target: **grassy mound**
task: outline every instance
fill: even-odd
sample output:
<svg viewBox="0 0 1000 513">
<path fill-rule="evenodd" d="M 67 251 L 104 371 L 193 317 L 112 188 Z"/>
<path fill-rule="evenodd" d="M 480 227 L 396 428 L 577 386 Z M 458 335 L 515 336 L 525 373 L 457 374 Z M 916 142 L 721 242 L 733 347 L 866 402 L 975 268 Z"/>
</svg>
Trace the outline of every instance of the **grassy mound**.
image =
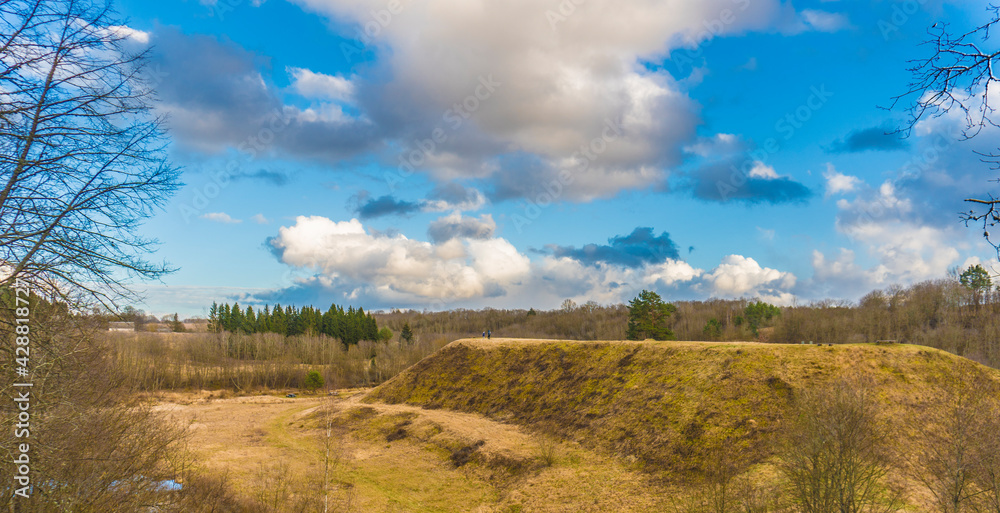
<svg viewBox="0 0 1000 513">
<path fill-rule="evenodd" d="M 845 382 L 865 384 L 879 400 L 880 409 L 897 440 L 913 448 L 919 447 L 926 434 L 945 415 L 946 403 L 962 392 L 998 398 L 999 372 L 951 354 L 921 346 L 836 345 L 832 346 L 681 342 L 585 342 L 549 340 L 471 339 L 456 341 L 371 392 L 365 400 L 441 408 L 481 414 L 496 420 L 520 424 L 625 458 L 652 472 L 665 472 L 674 477 L 698 477 L 724 448 L 735 449 L 752 464 L 766 461 L 774 452 L 773 434 L 781 429 L 799 392 L 809 388 L 844 386 Z"/>
</svg>

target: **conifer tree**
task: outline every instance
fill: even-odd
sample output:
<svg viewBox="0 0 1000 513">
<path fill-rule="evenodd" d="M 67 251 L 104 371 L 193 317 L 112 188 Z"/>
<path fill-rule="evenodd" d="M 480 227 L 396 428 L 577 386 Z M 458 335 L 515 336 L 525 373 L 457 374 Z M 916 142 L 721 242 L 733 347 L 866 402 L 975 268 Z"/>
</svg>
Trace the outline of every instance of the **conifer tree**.
<svg viewBox="0 0 1000 513">
<path fill-rule="evenodd" d="M 173 332 L 184 332 L 185 330 L 184 324 L 179 320 L 179 314 L 175 313 L 171 322 L 171 328 Z"/>
<path fill-rule="evenodd" d="M 282 335 L 288 335 L 287 324 L 287 318 L 283 309 L 280 304 L 276 304 L 272 312 L 271 331 Z"/>
<path fill-rule="evenodd" d="M 256 311 L 251 305 L 242 310 L 237 301 L 234 305 L 214 303 L 210 310 L 210 331 L 253 334 L 258 333 L 277 333 L 287 336 L 292 336 L 305 334 L 311 336 L 322 334 L 340 340 L 345 347 L 356 344 L 363 340 L 378 341 L 380 336 L 378 323 L 374 316 L 365 312 L 362 307 L 349 306 L 347 310 L 333 303 L 325 313 L 320 309 L 309 305 L 301 307 L 275 305 L 272 310 L 268 304 Z"/>
<path fill-rule="evenodd" d="M 255 313 L 251 305 L 247 307 L 244 320 L 243 331 L 246 333 L 255 333 L 257 330 L 257 321 Z"/>
<path fill-rule="evenodd" d="M 992 281 L 988 273 L 981 265 L 977 264 L 970 267 L 960 275 L 960 283 L 971 291 L 973 305 L 978 310 L 983 299 L 989 291 L 992 285 Z"/>
<path fill-rule="evenodd" d="M 244 315 L 237 301 L 235 302 L 230 311 L 230 324 L 226 330 L 234 333 L 240 331 L 244 325 Z"/>
<path fill-rule="evenodd" d="M 676 311 L 676 307 L 672 304 L 663 302 L 659 295 L 651 291 L 643 290 L 637 297 L 630 301 L 627 334 L 628 340 L 642 340 L 649 338 L 656 340 L 669 340 L 674 338 L 674 334 L 667 325 L 668 317 Z"/>
<path fill-rule="evenodd" d="M 209 332 L 217 333 L 221 331 L 219 323 L 219 308 L 217 303 L 213 301 L 212 305 L 209 312 L 209 323 L 208 328 Z"/>
<path fill-rule="evenodd" d="M 270 315 L 269 306 L 265 305 L 263 309 L 258 316 L 257 320 L 258 328 L 258 332 L 263 333 L 267 333 L 271 331 L 270 326 Z"/>
</svg>

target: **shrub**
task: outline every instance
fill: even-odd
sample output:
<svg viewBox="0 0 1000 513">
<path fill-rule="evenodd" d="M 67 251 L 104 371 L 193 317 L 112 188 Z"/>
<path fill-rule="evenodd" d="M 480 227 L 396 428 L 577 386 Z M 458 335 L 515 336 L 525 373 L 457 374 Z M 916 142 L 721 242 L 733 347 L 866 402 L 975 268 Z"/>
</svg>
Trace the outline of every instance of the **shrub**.
<svg viewBox="0 0 1000 513">
<path fill-rule="evenodd" d="M 324 386 L 324 381 L 323 376 L 318 372 L 314 370 L 309 371 L 303 384 L 306 389 L 313 391 Z"/>
<path fill-rule="evenodd" d="M 715 340 L 721 337 L 723 331 L 723 327 L 721 323 L 715 318 L 710 318 L 703 329 L 703 333 L 706 339 L 711 340 Z"/>
</svg>

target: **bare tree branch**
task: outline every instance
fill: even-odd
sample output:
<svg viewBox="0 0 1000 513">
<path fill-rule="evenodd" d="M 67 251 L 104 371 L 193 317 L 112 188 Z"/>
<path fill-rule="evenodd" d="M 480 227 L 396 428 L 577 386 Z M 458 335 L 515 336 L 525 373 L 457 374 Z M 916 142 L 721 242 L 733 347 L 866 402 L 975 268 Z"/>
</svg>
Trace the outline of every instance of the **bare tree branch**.
<svg viewBox="0 0 1000 513">
<path fill-rule="evenodd" d="M 113 308 L 124 298 L 135 299 L 129 288 L 132 279 L 155 279 L 173 270 L 166 265 L 151 263 L 146 259 L 156 242 L 138 235 L 138 228 L 178 187 L 178 171 L 167 163 L 161 119 L 152 113 L 153 98 L 151 87 L 142 79 L 146 53 L 134 49 L 115 27 L 120 25 L 109 5 L 99 0 L 9 0 L 0 2 L 0 288 L 17 278 L 33 282 L 39 292 L 63 299 L 88 298 Z"/>
<path fill-rule="evenodd" d="M 990 5 L 987 10 L 991 13 L 989 21 L 967 32 L 953 34 L 946 23 L 937 23 L 927 31 L 931 38 L 922 44 L 932 49 L 930 57 L 913 61 L 909 69 L 912 79 L 905 92 L 893 98 L 890 108 L 908 103 L 909 120 L 898 132 L 909 135 L 916 124 L 922 120 L 941 116 L 951 112 L 959 112 L 965 118 L 962 136 L 966 139 L 975 137 L 988 127 L 1000 127 L 996 118 L 996 107 L 990 103 L 1000 80 L 996 69 L 1000 55 L 1000 49 L 987 49 L 992 29 L 1000 22 L 1000 6 Z M 959 214 L 965 225 L 982 225 L 984 238 L 1000 254 L 1000 244 L 989 231 L 1000 219 L 997 207 L 999 201 L 990 193 L 986 198 L 965 199 L 975 208 Z M 1000 153 L 982 154 L 984 162 L 995 164 L 992 169 L 1000 169 Z"/>
</svg>

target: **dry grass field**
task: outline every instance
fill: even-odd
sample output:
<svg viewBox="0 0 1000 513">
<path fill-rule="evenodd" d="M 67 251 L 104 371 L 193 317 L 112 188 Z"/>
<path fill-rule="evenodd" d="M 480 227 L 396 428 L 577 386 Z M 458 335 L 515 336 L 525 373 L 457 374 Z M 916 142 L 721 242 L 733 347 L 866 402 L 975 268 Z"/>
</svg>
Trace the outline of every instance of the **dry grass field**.
<svg viewBox="0 0 1000 513">
<path fill-rule="evenodd" d="M 296 510 L 294 504 L 309 504 L 304 511 L 320 506 L 326 443 L 325 407 L 333 408 L 329 498 L 331 511 L 381 512 L 636 511 L 662 510 L 670 494 L 648 476 L 625 463 L 598 454 L 571 442 L 563 442 L 475 414 L 378 403 L 360 404 L 364 389 L 331 396 L 287 398 L 267 395 L 218 398 L 209 393 L 160 395 L 158 408 L 189 429 L 189 449 L 203 472 L 225 476 L 236 493 L 270 511 Z M 457 466 L 453 455 L 468 447 L 475 448 L 468 463 Z"/>
<path fill-rule="evenodd" d="M 684 342 L 590 342 L 506 339 L 456 341 L 379 387 L 286 398 L 283 391 L 267 395 L 232 396 L 231 392 L 157 393 L 158 408 L 189 430 L 189 449 L 201 471 L 226 476 L 231 489 L 264 511 L 323 511 L 324 496 L 330 511 L 387 512 L 471 512 L 694 511 L 685 504 L 705 494 L 703 486 L 720 462 L 735 462 L 737 482 L 756 484 L 773 481 L 777 474 L 778 435 L 788 423 L 793 399 L 805 391 L 862 383 L 871 390 L 901 462 L 888 479 L 907 493 L 905 511 L 927 511 L 929 495 L 907 467 L 913 456 L 928 448 L 950 414 L 954 398 L 972 394 L 996 407 L 999 372 L 938 350 L 908 345 L 848 345 L 830 346 Z"/>
</svg>

